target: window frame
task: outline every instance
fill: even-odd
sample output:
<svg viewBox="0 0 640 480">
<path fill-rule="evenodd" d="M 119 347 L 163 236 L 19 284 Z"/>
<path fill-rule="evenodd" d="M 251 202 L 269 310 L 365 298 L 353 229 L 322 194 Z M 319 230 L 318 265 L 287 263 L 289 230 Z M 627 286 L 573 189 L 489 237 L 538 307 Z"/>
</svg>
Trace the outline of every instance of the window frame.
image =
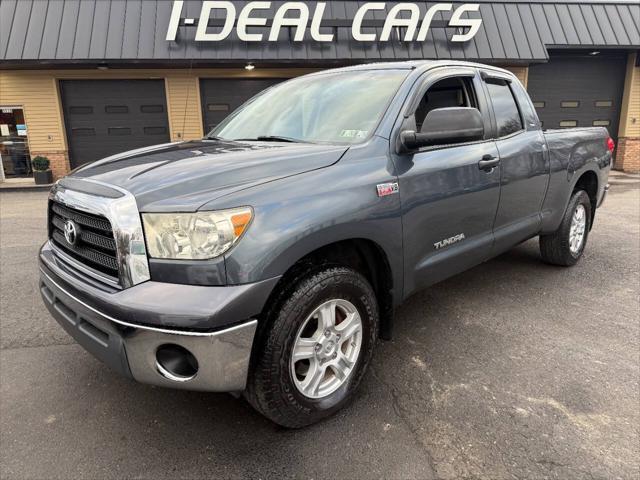
<svg viewBox="0 0 640 480">
<path fill-rule="evenodd" d="M 490 105 L 490 113 L 492 120 L 492 128 L 493 140 L 497 141 L 511 138 L 527 132 L 527 126 L 520 103 L 512 85 L 513 81 L 512 77 L 505 73 L 485 70 L 482 70 L 480 75 L 482 80 L 483 86 L 487 100 Z M 504 81 L 510 92 L 516 106 L 520 120 L 521 129 L 504 136 L 500 136 L 498 130 L 498 124 L 497 117 L 492 99 L 489 90 L 488 85 L 493 80 L 495 83 Z"/>
<path fill-rule="evenodd" d="M 421 105 L 424 98 L 437 84 L 445 80 L 454 79 L 459 82 L 458 89 L 462 90 L 465 102 L 471 106 L 472 102 L 479 106 L 476 93 L 473 89 L 473 79 L 465 76 L 455 76 L 453 77 L 449 77 L 443 78 L 433 83 L 424 93 L 415 107 L 415 111 L 412 114 L 414 118 L 416 126 L 416 132 L 420 132 L 428 113 L 428 111 L 423 119 L 419 129 L 418 127 L 417 116 L 419 106 Z M 435 91 L 443 91 L 448 89 L 440 88 Z M 451 88 L 450 90 L 459 90 Z"/>
<path fill-rule="evenodd" d="M 449 78 L 461 77 L 469 79 L 481 114 L 483 118 L 485 133 L 483 139 L 474 141 L 440 145 L 427 146 L 416 150 L 413 154 L 423 153 L 437 150 L 490 142 L 495 141 L 492 137 L 492 124 L 489 104 L 477 69 L 472 67 L 445 66 L 427 70 L 416 81 L 417 86 L 405 102 L 400 112 L 397 133 L 397 144 L 396 153 L 400 153 L 399 140 L 401 132 L 407 130 L 416 130 L 415 113 L 422 99 L 430 87 L 442 80 Z"/>
</svg>

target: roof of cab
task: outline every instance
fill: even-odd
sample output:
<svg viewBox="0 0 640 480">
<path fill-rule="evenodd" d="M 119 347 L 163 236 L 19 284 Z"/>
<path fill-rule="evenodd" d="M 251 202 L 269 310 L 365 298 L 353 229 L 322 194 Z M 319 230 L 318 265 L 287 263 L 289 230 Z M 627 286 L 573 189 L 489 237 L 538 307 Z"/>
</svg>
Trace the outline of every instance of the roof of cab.
<svg viewBox="0 0 640 480">
<path fill-rule="evenodd" d="M 420 73 L 437 67 L 456 66 L 463 67 L 484 68 L 505 73 L 506 74 L 513 75 L 509 71 L 495 66 L 465 61 L 449 60 L 411 60 L 409 61 L 368 63 L 330 69 L 317 72 L 310 74 L 313 75 L 335 72 L 358 71 L 385 70 L 414 70 Z"/>
</svg>

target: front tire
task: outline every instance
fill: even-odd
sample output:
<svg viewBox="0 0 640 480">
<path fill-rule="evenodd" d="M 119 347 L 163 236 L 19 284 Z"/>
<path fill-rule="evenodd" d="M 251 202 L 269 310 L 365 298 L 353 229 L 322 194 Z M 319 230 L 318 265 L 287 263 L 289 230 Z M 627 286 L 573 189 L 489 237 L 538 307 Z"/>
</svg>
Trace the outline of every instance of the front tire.
<svg viewBox="0 0 640 480">
<path fill-rule="evenodd" d="M 254 408 L 277 424 L 291 428 L 307 426 L 331 415 L 343 407 L 353 396 L 370 361 L 378 334 L 379 315 L 375 294 L 367 280 L 356 271 L 343 267 L 330 267 L 307 274 L 285 290 L 284 298 L 276 302 L 264 320 L 269 324 L 254 352 L 255 360 L 249 376 L 245 397 Z"/>
<path fill-rule="evenodd" d="M 578 190 L 573 193 L 560 226 L 553 234 L 541 236 L 539 240 L 541 255 L 544 261 L 550 264 L 564 266 L 571 266 L 576 264 L 582 256 L 587 242 L 592 214 L 592 206 L 588 194 L 582 190 Z"/>
</svg>

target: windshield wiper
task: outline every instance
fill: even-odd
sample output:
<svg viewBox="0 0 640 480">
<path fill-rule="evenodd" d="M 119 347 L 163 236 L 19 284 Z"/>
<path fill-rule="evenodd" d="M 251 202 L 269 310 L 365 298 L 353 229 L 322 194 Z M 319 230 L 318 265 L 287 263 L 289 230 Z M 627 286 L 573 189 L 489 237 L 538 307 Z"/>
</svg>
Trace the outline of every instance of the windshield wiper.
<svg viewBox="0 0 640 480">
<path fill-rule="evenodd" d="M 223 141 L 227 141 L 224 138 L 212 135 L 207 135 L 205 138 L 208 140 Z"/>
<path fill-rule="evenodd" d="M 268 141 L 278 142 L 301 143 L 308 143 L 301 140 L 289 137 L 279 136 L 264 135 L 262 136 L 258 136 L 254 138 L 246 138 L 234 139 L 234 141 Z"/>
</svg>

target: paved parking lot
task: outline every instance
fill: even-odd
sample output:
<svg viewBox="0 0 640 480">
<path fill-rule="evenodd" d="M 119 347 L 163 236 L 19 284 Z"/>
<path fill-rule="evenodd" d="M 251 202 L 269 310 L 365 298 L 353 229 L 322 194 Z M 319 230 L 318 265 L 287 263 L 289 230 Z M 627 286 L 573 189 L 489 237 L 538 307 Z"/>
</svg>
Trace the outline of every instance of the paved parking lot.
<svg viewBox="0 0 640 480">
<path fill-rule="evenodd" d="M 37 295 L 36 251 L 45 238 L 46 192 L 0 193 L 1 274 L 0 315 L 0 478 L 166 478 L 185 477 L 236 478 L 240 477 L 355 478 L 638 478 L 640 474 L 640 302 L 640 179 L 617 174 L 608 201 L 599 213 L 585 256 L 578 266 L 565 270 L 540 263 L 536 241 L 527 242 L 496 259 L 412 297 L 398 312 L 395 340 L 379 344 L 373 364 L 353 405 L 324 423 L 297 432 L 278 429 L 232 396 L 167 390 L 135 384 L 108 371 L 69 339 L 49 316 Z"/>
</svg>

